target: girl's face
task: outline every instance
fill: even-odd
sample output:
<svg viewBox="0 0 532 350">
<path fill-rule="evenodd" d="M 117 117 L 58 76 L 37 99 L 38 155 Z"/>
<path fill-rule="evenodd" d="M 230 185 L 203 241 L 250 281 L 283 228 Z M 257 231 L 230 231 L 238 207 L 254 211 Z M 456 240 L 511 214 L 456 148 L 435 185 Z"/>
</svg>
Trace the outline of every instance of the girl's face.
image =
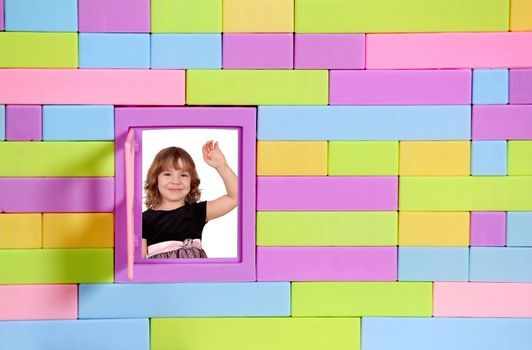
<svg viewBox="0 0 532 350">
<path fill-rule="evenodd" d="M 162 197 L 162 201 L 159 209 L 170 210 L 183 206 L 185 203 L 185 198 L 190 192 L 191 177 L 189 173 L 182 168 L 184 168 L 182 160 L 178 159 L 178 169 L 175 169 L 173 165 L 169 164 L 158 176 L 158 189 Z"/>
</svg>

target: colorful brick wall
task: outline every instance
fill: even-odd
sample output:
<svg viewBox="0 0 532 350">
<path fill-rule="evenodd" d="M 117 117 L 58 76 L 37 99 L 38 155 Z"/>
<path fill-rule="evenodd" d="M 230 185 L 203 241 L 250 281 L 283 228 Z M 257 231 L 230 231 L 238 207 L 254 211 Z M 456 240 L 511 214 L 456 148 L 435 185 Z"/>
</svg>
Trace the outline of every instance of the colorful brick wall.
<svg viewBox="0 0 532 350">
<path fill-rule="evenodd" d="M 532 348 L 532 0 L 451 0 L 445 1 L 381 0 L 0 0 L 0 349 L 324 349 L 399 350 L 444 349 L 523 350 Z M 255 106 L 257 119 L 256 281 L 209 283 L 114 283 L 115 108 L 185 106 Z"/>
</svg>

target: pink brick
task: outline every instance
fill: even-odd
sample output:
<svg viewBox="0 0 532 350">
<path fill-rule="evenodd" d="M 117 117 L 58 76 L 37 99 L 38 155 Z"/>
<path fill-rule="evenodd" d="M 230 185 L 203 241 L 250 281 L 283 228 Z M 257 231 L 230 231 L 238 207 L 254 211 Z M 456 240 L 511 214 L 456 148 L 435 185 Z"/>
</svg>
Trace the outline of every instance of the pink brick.
<svg viewBox="0 0 532 350">
<path fill-rule="evenodd" d="M 521 139 L 528 140 L 532 139 L 532 105 L 474 105 L 472 112 L 472 136 L 473 140 L 502 140 Z"/>
<path fill-rule="evenodd" d="M 471 246 L 506 246 L 506 212 L 471 212 L 470 243 Z"/>
<path fill-rule="evenodd" d="M 6 140 L 21 141 L 42 140 L 42 109 L 40 105 L 8 105 L 6 108 Z"/>
<path fill-rule="evenodd" d="M 471 104 L 471 70 L 361 70 L 359 71 L 330 71 L 330 105 L 430 105 Z"/>
<path fill-rule="evenodd" d="M 4 285 L 0 287 L 0 320 L 41 320 L 64 319 L 77 319 L 78 298 L 77 289 L 77 285 Z"/>
<path fill-rule="evenodd" d="M 365 34 L 295 34 L 295 69 L 363 69 L 365 66 Z"/>
<path fill-rule="evenodd" d="M 223 34 L 223 68 L 228 69 L 293 69 L 293 34 Z"/>
<path fill-rule="evenodd" d="M 502 33 L 440 33 L 418 34 L 367 34 L 366 39 L 366 69 L 417 69 L 440 68 L 511 68 L 530 67 L 532 62 L 532 32 L 504 32 Z"/>
<path fill-rule="evenodd" d="M 509 79 L 509 100 L 510 104 L 532 104 L 532 69 L 511 69 Z M 530 64 L 532 67 L 532 62 Z"/>
<path fill-rule="evenodd" d="M 150 33 L 150 0 L 79 0 L 78 4 L 79 24 L 79 32 L 109 32 Z"/>
<path fill-rule="evenodd" d="M 397 210 L 397 177 L 374 176 L 356 177 L 257 177 L 257 210 L 270 211 L 291 211 L 304 211 L 321 210 L 325 211 L 358 210 Z"/>
<path fill-rule="evenodd" d="M 528 318 L 532 317 L 532 283 L 461 283 L 434 282 L 434 303 L 433 312 L 435 317 L 519 317 Z"/>
<path fill-rule="evenodd" d="M 262 281 L 395 281 L 397 277 L 397 247 L 257 247 L 257 280 Z"/>
<path fill-rule="evenodd" d="M 0 178 L 0 212 L 114 212 L 114 178 Z"/>
</svg>

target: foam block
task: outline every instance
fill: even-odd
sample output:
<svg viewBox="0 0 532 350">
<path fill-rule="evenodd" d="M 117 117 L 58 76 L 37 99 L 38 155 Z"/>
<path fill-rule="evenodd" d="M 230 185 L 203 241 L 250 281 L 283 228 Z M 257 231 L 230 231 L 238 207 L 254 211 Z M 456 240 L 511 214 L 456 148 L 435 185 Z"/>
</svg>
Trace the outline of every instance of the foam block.
<svg viewBox="0 0 532 350">
<path fill-rule="evenodd" d="M 403 141 L 399 143 L 399 174 L 406 176 L 413 176 L 436 175 L 440 176 L 451 175 L 470 175 L 470 142 L 466 141 Z"/>
<path fill-rule="evenodd" d="M 8 105 L 6 108 L 6 139 L 9 140 L 19 141 L 42 140 L 42 115 L 41 106 L 37 105 Z"/>
<path fill-rule="evenodd" d="M 0 141 L 4 141 L 5 139 L 5 107 L 4 105 L 0 105 Z"/>
<path fill-rule="evenodd" d="M 82 350 L 99 349 L 115 349 L 146 350 L 150 349 L 150 333 L 149 320 L 142 319 L 125 320 L 77 320 L 41 321 L 0 322 L 0 334 L 3 346 L 13 349 L 27 350 L 38 349 L 52 349 L 69 348 Z"/>
<path fill-rule="evenodd" d="M 471 246 L 505 246 L 506 242 L 506 212 L 471 212 L 470 242 Z"/>
<path fill-rule="evenodd" d="M 503 349 L 528 350 L 532 341 L 532 320 L 528 319 L 462 318 L 441 318 L 437 317 L 431 318 L 375 318 L 365 318 L 362 323 L 361 349 L 382 350 L 390 349 L 401 350 L 422 350 L 426 349 L 437 350 L 460 349 L 460 350 L 471 349 L 496 350 Z"/>
<path fill-rule="evenodd" d="M 329 145 L 328 170 L 328 175 L 398 175 L 399 149 L 398 142 L 392 141 L 331 141 Z"/>
<path fill-rule="evenodd" d="M 471 103 L 471 70 L 361 70 L 359 71 L 330 71 L 330 96 L 329 100 L 331 105 L 430 105 L 467 104 Z"/>
<path fill-rule="evenodd" d="M 397 277 L 397 247 L 257 247 L 257 280 L 262 281 L 395 281 Z"/>
<path fill-rule="evenodd" d="M 351 212 L 257 212 L 257 246 L 393 246 L 397 245 L 397 212 L 393 211 L 385 212 L 364 212 L 355 211 Z"/>
<path fill-rule="evenodd" d="M 105 32 L 150 33 L 150 0 L 78 0 L 79 14 L 79 32 Z"/>
<path fill-rule="evenodd" d="M 176 348 L 201 350 L 222 349 L 244 350 L 249 349 L 263 350 L 276 349 L 293 349 L 302 348 L 310 350 L 317 350 L 329 347 L 340 350 L 360 350 L 360 319 L 352 318 L 291 318 L 182 318 L 152 319 L 150 328 L 151 336 L 151 350 L 158 350 Z M 204 337 L 205 330 L 209 330 L 210 337 Z"/>
<path fill-rule="evenodd" d="M 451 317 L 525 317 L 531 318 L 532 314 L 532 300 L 529 295 L 532 295 L 532 284 L 522 283 L 442 283 L 436 282 L 434 285 L 434 316 Z"/>
<path fill-rule="evenodd" d="M 524 247 L 471 247 L 470 252 L 470 281 L 493 282 L 532 282 L 532 248 Z"/>
<path fill-rule="evenodd" d="M 441 68 L 482 68 L 505 67 L 514 68 L 529 67 L 532 59 L 532 32 L 508 32 L 504 33 L 445 33 L 423 34 L 367 34 L 366 39 L 366 69 L 418 69 Z M 501 14 L 505 11 L 501 10 Z"/>
<path fill-rule="evenodd" d="M 0 165 L 0 176 L 9 177 L 70 177 L 114 176 L 114 142 L 97 142 L 8 142 L 0 143 L 0 157 L 3 161 Z"/>
<path fill-rule="evenodd" d="M 373 210 L 397 210 L 397 177 L 257 177 L 257 210 L 270 211 L 304 211 Z"/>
<path fill-rule="evenodd" d="M 286 105 L 326 105 L 328 98 L 328 71 L 278 70 L 188 70 L 186 84 L 187 93 L 186 100 L 188 105 L 271 105 L 275 104 Z"/>
<path fill-rule="evenodd" d="M 351 1 L 335 0 L 315 0 L 313 1 L 296 1 L 295 31 L 301 33 L 336 33 L 419 32 L 488 31 L 507 31 L 509 14 L 508 1 L 500 1 L 487 4 L 481 0 L 472 0 L 465 4 L 457 0 L 448 1 L 444 3 L 421 2 L 414 0 L 399 0 L 392 7 L 387 0 L 370 1 L 358 0 Z"/>
<path fill-rule="evenodd" d="M 0 58 L 0 68 L 78 68 L 78 42 L 77 33 L 34 33 L 12 32 L 0 32 L 0 51 L 2 51 Z M 0 80 L 3 86 L 12 88 L 16 80 L 7 79 L 1 75 Z M 30 83 L 25 88 L 30 88 Z"/>
<path fill-rule="evenodd" d="M 0 0 L 0 30 L 4 31 L 4 0 Z"/>
<path fill-rule="evenodd" d="M 149 34 L 97 33 L 79 33 L 79 68 L 150 68 L 150 38 Z"/>
<path fill-rule="evenodd" d="M 70 283 L 100 283 L 113 281 L 113 249 L 32 249 L 30 250 L 0 250 L 0 265 L 4 267 L 0 279 L 0 284 L 47 284 Z"/>
<path fill-rule="evenodd" d="M 0 84 L 0 93 L 2 103 L 23 104 L 81 104 L 150 105 L 184 105 L 185 71 L 151 70 L 92 70 L 88 69 L 56 70 L 49 69 L 45 70 L 9 69 L 11 70 L 0 70 L 0 82 L 10 82 Z M 155 90 L 153 86 L 159 87 Z"/>
<path fill-rule="evenodd" d="M 151 68 L 171 68 L 194 69 L 220 69 L 222 65 L 222 43 L 221 34 L 153 34 L 151 37 Z"/>
<path fill-rule="evenodd" d="M 222 30 L 222 0 L 197 0 L 193 1 L 183 0 L 151 0 L 151 33 L 220 33 Z"/>
<path fill-rule="evenodd" d="M 223 69 L 290 69 L 294 68 L 293 51 L 293 34 L 224 34 L 223 39 Z"/>
<path fill-rule="evenodd" d="M 532 190 L 532 177 L 527 176 L 497 177 L 460 176 L 452 177 L 409 177 L 401 176 L 399 184 L 399 209 L 407 211 L 487 211 L 532 210 L 532 198 L 529 194 Z"/>
<path fill-rule="evenodd" d="M 0 249 L 13 248 L 41 248 L 42 246 L 41 240 L 42 240 L 41 228 L 42 220 L 41 214 L 0 214 Z"/>
<path fill-rule="evenodd" d="M 77 319 L 78 311 L 78 292 L 77 285 L 4 285 L 0 287 L 0 320 L 41 320 L 64 319 Z"/>
<path fill-rule="evenodd" d="M 365 36 L 362 34 L 295 34 L 295 52 L 294 67 L 297 69 L 363 69 L 365 66 Z"/>
<path fill-rule="evenodd" d="M 532 139 L 532 106 L 528 105 L 519 106 L 517 105 L 507 105 L 487 106 L 477 105 L 473 107 L 472 122 L 473 126 L 472 135 L 473 140 L 497 140 L 520 139 Z"/>
<path fill-rule="evenodd" d="M 507 69 L 490 69 L 488 70 L 484 69 L 480 70 L 476 68 L 473 72 L 473 83 L 472 100 L 474 104 L 504 104 L 508 103 L 509 87 L 509 74 Z"/>
<path fill-rule="evenodd" d="M 252 283 L 203 283 L 171 284 L 94 284 L 80 285 L 79 298 L 79 318 L 142 318 L 165 317 L 197 317 L 258 316 L 290 316 L 290 284 L 286 282 L 282 283 Z M 191 297 L 203 301 L 200 303 L 182 303 Z"/>
<path fill-rule="evenodd" d="M 112 213 L 44 213 L 42 230 L 43 244 L 43 248 L 110 248 L 114 246 L 114 218 Z"/>
<path fill-rule="evenodd" d="M 506 246 L 521 246 L 532 247 L 532 212 L 507 212 L 507 225 Z"/>
<path fill-rule="evenodd" d="M 303 106 L 299 107 L 291 106 L 258 106 L 258 131 L 257 136 L 259 140 L 429 140 L 469 140 L 471 124 L 470 106 L 327 106 L 319 107 Z"/>
<path fill-rule="evenodd" d="M 528 31 L 532 30 L 532 3 L 528 0 L 512 0 L 510 3 L 510 31 Z"/>
<path fill-rule="evenodd" d="M 33 31 L 56 32 L 76 32 L 78 29 L 78 2 L 75 0 L 49 0 L 45 1 L 39 0 L 5 0 L 5 29 L 8 31 Z"/>
<path fill-rule="evenodd" d="M 449 213 L 441 212 L 402 212 L 399 213 L 399 245 L 406 246 L 458 246 L 465 247 L 469 246 L 469 212 L 453 212 Z"/>
<path fill-rule="evenodd" d="M 401 282 L 293 282 L 292 287 L 292 317 L 299 317 L 317 316 L 324 317 L 383 316 L 432 316 L 432 283 Z M 329 298 L 323 296 L 335 296 Z"/>
<path fill-rule="evenodd" d="M 246 33 L 258 33 L 267 32 L 272 33 L 279 32 L 290 33 L 294 31 L 294 2 L 291 0 L 256 0 L 252 1 L 240 0 L 223 0 L 223 33 L 235 32 Z"/>
<path fill-rule="evenodd" d="M 507 141 L 472 141 L 471 146 L 471 175 L 507 175 Z"/>
<path fill-rule="evenodd" d="M 532 175 L 532 140 L 530 141 L 508 141 L 508 175 Z"/>
<path fill-rule="evenodd" d="M 532 69 L 510 69 L 510 75 L 509 100 L 511 104 L 532 104 Z"/>
<path fill-rule="evenodd" d="M 43 106 L 43 140 L 52 141 L 74 141 L 97 140 L 114 140 L 114 107 L 109 105 L 79 106 L 68 106 L 54 105 L 52 106 Z"/>
<path fill-rule="evenodd" d="M 460 248 L 424 247 L 399 247 L 398 272 L 398 281 L 467 281 L 469 269 L 469 251 L 467 247 Z"/>
<path fill-rule="evenodd" d="M 114 208 L 114 178 L 0 178 L 0 191 L 2 195 L 0 199 L 0 211 L 9 212 L 112 212 Z"/>
<path fill-rule="evenodd" d="M 257 144 L 257 175 L 294 175 L 298 176 L 307 175 L 327 175 L 327 142 L 323 141 L 259 141 Z"/>
</svg>

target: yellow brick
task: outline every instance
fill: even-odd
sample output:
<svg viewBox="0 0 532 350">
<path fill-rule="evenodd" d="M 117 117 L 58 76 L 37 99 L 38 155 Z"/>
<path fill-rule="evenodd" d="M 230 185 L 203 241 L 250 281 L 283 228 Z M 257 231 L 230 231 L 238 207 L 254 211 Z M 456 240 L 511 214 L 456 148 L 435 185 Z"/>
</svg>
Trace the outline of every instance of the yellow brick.
<svg viewBox="0 0 532 350">
<path fill-rule="evenodd" d="M 9 248 L 41 248 L 41 216 L 40 212 L 35 214 L 0 214 L 0 248 L 4 249 Z"/>
<path fill-rule="evenodd" d="M 528 31 L 532 30 L 532 0 L 511 0 L 510 21 L 510 31 Z"/>
<path fill-rule="evenodd" d="M 106 248 L 114 246 L 114 219 L 112 213 L 58 213 L 45 213 L 43 216 L 43 247 L 48 248 Z"/>
<path fill-rule="evenodd" d="M 227 33 L 232 32 L 252 33 L 271 32 L 279 32 L 290 33 L 294 31 L 294 0 L 223 0 L 223 32 Z"/>
<path fill-rule="evenodd" d="M 257 145 L 257 175 L 327 175 L 327 141 L 260 141 Z"/>
<path fill-rule="evenodd" d="M 399 245 L 408 246 L 469 246 L 469 212 L 399 212 Z"/>
<path fill-rule="evenodd" d="M 402 141 L 400 144 L 400 175 L 415 176 L 419 176 L 432 175 L 436 176 L 455 175 L 470 175 L 470 141 Z"/>
</svg>

